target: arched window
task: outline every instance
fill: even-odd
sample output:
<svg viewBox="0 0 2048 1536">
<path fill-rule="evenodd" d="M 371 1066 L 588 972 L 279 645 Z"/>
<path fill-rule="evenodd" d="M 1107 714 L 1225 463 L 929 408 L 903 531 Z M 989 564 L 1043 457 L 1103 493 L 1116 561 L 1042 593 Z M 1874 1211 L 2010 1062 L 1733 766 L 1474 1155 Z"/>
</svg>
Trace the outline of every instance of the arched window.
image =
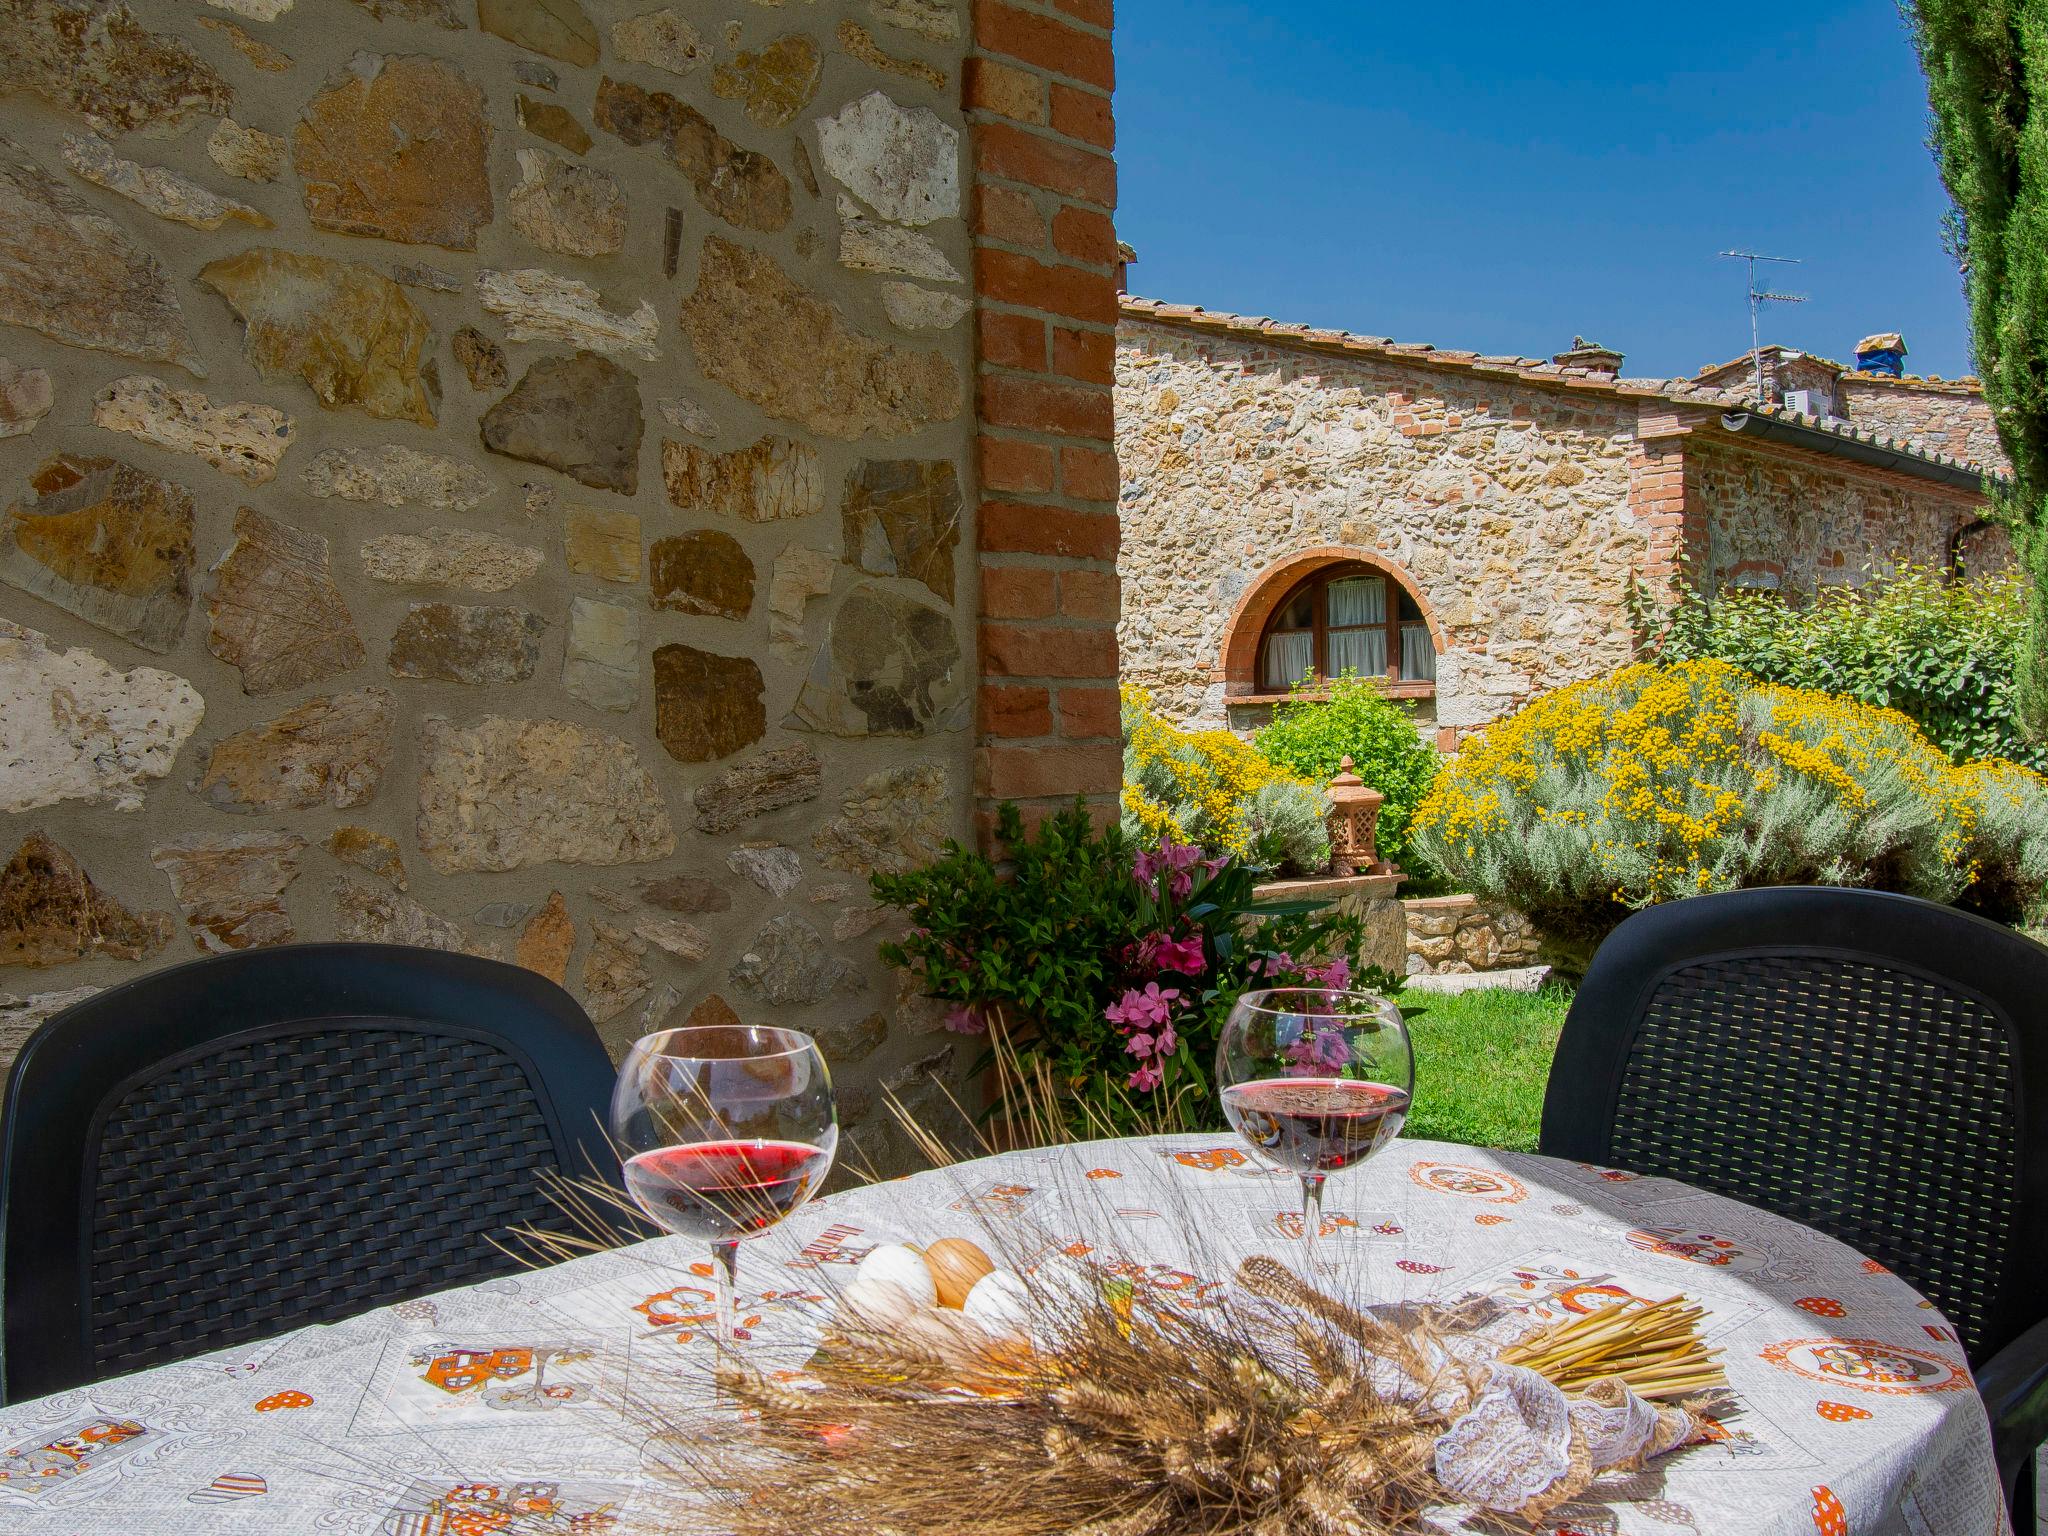
<svg viewBox="0 0 2048 1536">
<path fill-rule="evenodd" d="M 1309 673 L 1330 680 L 1349 672 L 1411 684 L 1434 685 L 1437 656 L 1427 622 L 1412 596 L 1386 573 L 1359 561 L 1327 565 L 1294 587 L 1273 611 L 1261 638 L 1256 682 L 1261 692 L 1284 692 Z"/>
</svg>

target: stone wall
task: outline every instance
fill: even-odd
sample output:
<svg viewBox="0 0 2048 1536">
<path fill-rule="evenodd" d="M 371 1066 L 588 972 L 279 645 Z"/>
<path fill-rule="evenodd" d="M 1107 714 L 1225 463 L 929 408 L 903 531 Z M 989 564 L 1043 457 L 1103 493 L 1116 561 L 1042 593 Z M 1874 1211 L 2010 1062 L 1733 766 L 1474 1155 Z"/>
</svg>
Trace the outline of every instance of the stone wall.
<svg viewBox="0 0 2048 1536">
<path fill-rule="evenodd" d="M 991 165 L 960 104 L 971 51 L 1050 93 L 1054 147 L 1109 162 L 1108 3 L 966 7 L 960 0 L 824 0 L 794 8 L 581 0 L 0 0 L 0 599 L 0 991 L 39 995 L 109 984 L 191 956 L 302 938 L 386 939 L 506 957 L 567 982 L 614 1048 L 662 1020 L 743 1016 L 816 1029 L 851 1082 L 898 1078 L 934 1054 L 924 1013 L 896 1029 L 897 982 L 877 962 L 866 874 L 911 865 L 975 825 L 979 506 L 976 305 L 1003 305 L 967 221 Z M 1116 480 L 1106 428 L 1019 417 L 1019 442 L 1065 444 L 1058 493 L 1106 505 Z M 1114 307 L 1111 257 L 1093 227 L 1065 281 L 1072 302 Z M 1023 668 L 1065 679 L 1074 716 L 1115 679 L 1114 655 Z M 1052 216 L 1070 204 L 1039 162 L 1004 165 L 1007 192 Z M 1115 613 L 1114 573 L 1097 557 L 1061 612 Z M 1062 763 L 1036 792 L 1107 789 Z M 1093 220 L 1106 228 L 1114 175 L 1087 190 Z M 1049 80 L 1084 54 L 1088 81 Z"/>
<path fill-rule="evenodd" d="M 1696 432 L 1685 449 L 1689 513 L 1705 531 L 1706 557 L 1694 574 L 1717 587 L 1733 585 L 1808 593 L 1826 585 L 1856 585 L 1902 561 L 1937 568 L 1947 564 L 1955 534 L 1983 514 L 1983 499 L 1969 492 L 1879 470 L 1744 447 Z"/>
<path fill-rule="evenodd" d="M 1441 975 L 1518 969 L 1539 964 L 1540 938 L 1527 918 L 1516 911 L 1483 903 L 1469 895 L 1411 899 L 1404 902 L 1407 931 L 1407 975 Z"/>
<path fill-rule="evenodd" d="M 1318 877 L 1272 882 L 1256 887 L 1255 896 L 1262 901 L 1315 900 L 1362 921 L 1363 938 L 1357 954 L 1357 963 L 1402 975 L 1406 964 L 1407 932 L 1403 903 L 1396 893 L 1403 877 L 1396 875 L 1355 875 L 1335 877 Z"/>
<path fill-rule="evenodd" d="M 1842 376 L 1836 390 L 1841 413 L 1858 429 L 1871 431 L 2001 473 L 2009 471 L 1989 405 L 1976 385 L 1914 378 L 1894 381 L 1882 377 L 1849 373 Z"/>
<path fill-rule="evenodd" d="M 1147 686 L 1170 719 L 1210 726 L 1228 723 L 1218 657 L 1232 611 L 1271 566 L 1310 548 L 1397 566 L 1441 634 L 1434 718 L 1442 727 L 1470 727 L 1498 717 L 1540 692 L 1627 660 L 1630 640 L 1623 600 L 1630 572 L 1643 561 L 1652 540 L 1629 500 L 1635 405 L 1408 366 L 1312 354 L 1127 319 L 1119 335 L 1118 456 L 1124 474 L 1121 647 L 1126 677 Z"/>
</svg>

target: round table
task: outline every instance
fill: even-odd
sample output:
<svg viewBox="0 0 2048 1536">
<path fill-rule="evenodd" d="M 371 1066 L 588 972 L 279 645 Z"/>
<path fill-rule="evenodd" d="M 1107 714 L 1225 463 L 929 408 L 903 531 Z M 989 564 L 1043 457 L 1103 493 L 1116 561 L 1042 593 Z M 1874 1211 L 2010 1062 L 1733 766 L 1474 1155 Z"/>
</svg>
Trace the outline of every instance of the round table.
<svg viewBox="0 0 2048 1536">
<path fill-rule="evenodd" d="M 658 1501 L 621 1400 L 658 1394 L 705 1402 L 710 1284 L 702 1245 L 666 1239 L 417 1301 L 0 1410 L 0 1531 L 154 1533 L 329 1531 L 365 1536 L 627 1532 Z M 1378 1301 L 1491 1293 L 1555 1311 L 1590 1307 L 1620 1291 L 1654 1298 L 1682 1292 L 1705 1306 L 1740 1409 L 1718 1437 L 1603 1487 L 1604 1501 L 1556 1511 L 1547 1528 L 1583 1536 L 1833 1536 L 1989 1536 L 2006 1530 L 1985 1417 L 1956 1338 L 1941 1314 L 1882 1266 L 1799 1224 L 1674 1182 L 1528 1156 L 1401 1139 L 1364 1167 L 1330 1179 L 1320 1235 L 1331 1287 Z M 1077 1253 L 1191 1311 L 1212 1305 L 1241 1257 L 1259 1251 L 1298 1261 L 1301 1215 L 1296 1181 L 1264 1169 L 1230 1136 L 1182 1136 L 1093 1143 L 986 1159 L 818 1201 L 742 1252 L 740 1316 L 762 1360 L 802 1357 L 829 1300 L 875 1243 L 966 1235 L 1019 1267 L 1057 1248 Z M 1467 1529 L 1450 1513 L 1435 1528 Z"/>
</svg>

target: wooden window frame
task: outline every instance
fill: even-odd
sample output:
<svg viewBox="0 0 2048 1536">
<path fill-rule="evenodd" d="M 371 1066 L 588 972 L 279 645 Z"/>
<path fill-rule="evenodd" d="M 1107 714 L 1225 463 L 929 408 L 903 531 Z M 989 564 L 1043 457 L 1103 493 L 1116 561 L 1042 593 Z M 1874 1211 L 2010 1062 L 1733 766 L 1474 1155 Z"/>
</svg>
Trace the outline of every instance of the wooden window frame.
<svg viewBox="0 0 2048 1536">
<path fill-rule="evenodd" d="M 1402 599 L 1416 609 L 1418 618 L 1404 622 L 1423 622 L 1420 603 L 1391 572 L 1362 561 L 1342 561 L 1320 568 L 1289 587 L 1262 627 L 1253 659 L 1254 697 L 1281 697 L 1265 681 L 1264 670 L 1267 644 L 1276 633 L 1298 634 L 1304 631 L 1278 629 L 1277 620 L 1305 593 L 1309 593 L 1312 619 L 1312 661 L 1318 684 L 1325 689 L 1334 680 L 1328 670 L 1328 621 L 1327 588 L 1334 582 L 1365 576 L 1377 577 L 1387 585 L 1385 630 L 1387 669 L 1380 675 L 1391 697 L 1432 698 L 1436 692 L 1434 680 L 1404 678 L 1401 674 Z M 1369 626 L 1344 626 L 1345 630 L 1365 628 Z"/>
</svg>

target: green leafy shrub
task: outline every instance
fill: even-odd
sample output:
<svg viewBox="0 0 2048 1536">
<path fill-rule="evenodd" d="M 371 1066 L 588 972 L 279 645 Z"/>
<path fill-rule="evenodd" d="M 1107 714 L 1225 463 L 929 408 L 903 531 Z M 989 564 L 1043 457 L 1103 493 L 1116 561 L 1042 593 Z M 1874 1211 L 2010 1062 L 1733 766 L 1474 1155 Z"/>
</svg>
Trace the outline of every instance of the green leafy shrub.
<svg viewBox="0 0 2048 1536">
<path fill-rule="evenodd" d="M 1643 664 L 1553 692 L 1463 746 L 1415 817 L 1419 845 L 1471 891 L 1522 910 L 1553 939 L 1582 954 L 1633 908 L 1701 893 L 1772 884 L 1840 884 L 1892 890 L 1971 905 L 2011 922 L 2038 906 L 2048 879 L 2048 779 L 2010 762 L 1956 766 L 1905 715 L 1829 695 L 1768 684 L 1722 661 L 1702 660 L 1664 667 Z"/>
<path fill-rule="evenodd" d="M 1795 605 L 1773 592 L 1732 590 L 1710 599 L 1687 592 L 1666 615 L 1638 615 L 1650 632 L 1646 654 L 1663 663 L 1711 657 L 1732 663 L 1766 681 L 1836 694 L 1906 714 L 1957 763 L 1999 757 L 2048 771 L 2048 743 L 2028 739 L 2020 712 L 2019 657 L 2027 626 L 2028 582 L 2018 573 L 1952 582 L 1909 566 L 1858 589 L 1825 589 L 1806 605 Z"/>
<path fill-rule="evenodd" d="M 1300 985 L 1361 986 L 1392 993 L 1401 982 L 1387 973 L 1354 968 L 1363 933 L 1362 920 L 1317 902 L 1255 902 L 1255 869 L 1240 859 L 1169 841 L 1135 849 L 1117 826 L 1099 832 L 1080 803 L 1026 834 L 1015 806 L 1000 807 L 997 828 L 1007 867 L 955 843 L 923 870 L 872 877 L 876 900 L 910 916 L 907 936 L 880 946 L 885 962 L 914 973 L 926 994 L 953 1005 L 947 1024 L 960 1033 L 982 1034 L 996 1021 L 1027 1073 L 1043 1068 L 1068 1098 L 1064 1110 L 1076 1135 L 1109 1126 L 1124 1134 L 1154 1124 L 1163 1104 L 1180 1106 L 1180 1123 L 1214 1127 L 1222 1122 L 1207 1076 L 1218 1034 L 1239 994 L 1252 987 Z"/>
<path fill-rule="evenodd" d="M 1378 681 L 1347 674 L 1330 685 L 1328 700 L 1307 697 L 1308 681 L 1297 685 L 1291 698 L 1276 707 L 1271 722 L 1257 733 L 1253 743 L 1262 758 L 1313 784 L 1327 785 L 1347 754 L 1366 785 L 1385 796 L 1378 819 L 1376 844 L 1382 856 L 1423 876 L 1409 835 L 1412 816 L 1434 783 L 1442 761 L 1434 748 L 1424 740 L 1408 714 L 1386 697 Z"/>
<path fill-rule="evenodd" d="M 1329 801 L 1322 788 L 1261 757 L 1252 746 L 1228 731 L 1187 731 L 1169 724 L 1151 709 L 1147 691 L 1127 684 L 1121 694 L 1124 747 L 1122 825 L 1133 844 L 1192 844 L 1270 869 L 1313 875 L 1327 869 L 1331 853 L 1327 827 Z"/>
</svg>

